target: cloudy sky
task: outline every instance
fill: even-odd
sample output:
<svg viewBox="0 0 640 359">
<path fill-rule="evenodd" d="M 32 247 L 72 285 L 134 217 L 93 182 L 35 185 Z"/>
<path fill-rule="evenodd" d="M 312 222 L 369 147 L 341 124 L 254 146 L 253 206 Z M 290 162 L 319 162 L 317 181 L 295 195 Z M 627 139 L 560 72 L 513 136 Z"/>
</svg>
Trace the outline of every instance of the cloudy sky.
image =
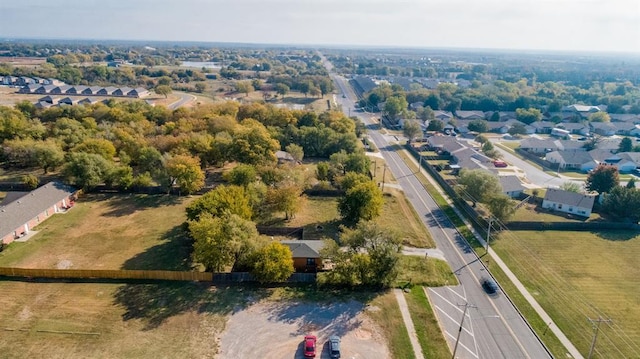
<svg viewBox="0 0 640 359">
<path fill-rule="evenodd" d="M 1 0 L 0 5 L 0 38 L 17 37 L 42 38 L 111 39 L 230 42 L 285 44 L 320 44 L 431 47 L 562 50 L 640 52 L 640 0 L 106 0 Z"/>
</svg>

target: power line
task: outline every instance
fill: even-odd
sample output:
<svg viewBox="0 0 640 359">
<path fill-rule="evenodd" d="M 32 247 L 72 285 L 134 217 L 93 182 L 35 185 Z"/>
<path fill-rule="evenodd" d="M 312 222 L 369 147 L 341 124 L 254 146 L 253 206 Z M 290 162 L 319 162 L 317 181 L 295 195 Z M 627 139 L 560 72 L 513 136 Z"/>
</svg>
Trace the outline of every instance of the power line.
<svg viewBox="0 0 640 359">
<path fill-rule="evenodd" d="M 593 352 L 595 348 L 596 342 L 598 335 L 599 330 L 601 322 L 606 322 L 608 323 L 612 321 L 609 319 L 603 319 L 599 316 L 598 319 L 592 319 L 588 318 L 588 319 L 592 324 L 594 323 L 598 323 L 594 325 L 594 327 L 595 331 L 588 356 L 587 355 L 587 359 L 591 359 Z"/>
</svg>

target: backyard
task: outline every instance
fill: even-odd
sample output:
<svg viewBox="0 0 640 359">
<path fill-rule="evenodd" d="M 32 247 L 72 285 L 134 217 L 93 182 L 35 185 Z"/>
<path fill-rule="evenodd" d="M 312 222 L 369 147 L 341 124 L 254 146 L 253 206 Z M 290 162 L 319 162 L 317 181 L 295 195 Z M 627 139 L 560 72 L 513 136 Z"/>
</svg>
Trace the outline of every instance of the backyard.
<svg viewBox="0 0 640 359">
<path fill-rule="evenodd" d="M 588 319 L 612 319 L 612 324 L 602 324 L 594 358 L 638 357 L 640 353 L 640 323 L 635 319 L 640 318 L 640 283 L 637 279 L 640 275 L 640 270 L 637 265 L 637 257 L 640 252 L 640 234 L 632 231 L 574 232 L 547 231 L 512 231 L 501 234 L 491 246 L 509 266 L 579 350 L 584 354 L 588 352 L 594 334 L 593 327 Z"/>
</svg>

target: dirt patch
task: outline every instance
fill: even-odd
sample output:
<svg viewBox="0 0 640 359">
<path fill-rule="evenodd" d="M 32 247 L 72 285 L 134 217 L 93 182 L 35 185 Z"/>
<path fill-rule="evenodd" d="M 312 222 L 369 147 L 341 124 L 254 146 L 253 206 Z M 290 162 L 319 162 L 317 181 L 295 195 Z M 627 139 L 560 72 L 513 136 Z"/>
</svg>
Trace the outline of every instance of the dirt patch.
<svg viewBox="0 0 640 359">
<path fill-rule="evenodd" d="M 334 303 L 262 302 L 235 313 L 231 316 L 221 337 L 219 359 L 253 358 L 280 359 L 303 358 L 302 341 L 305 334 L 311 333 L 318 337 L 317 358 L 328 358 L 327 339 L 333 334 L 341 337 L 342 357 L 352 359 L 381 359 L 390 357 L 389 351 L 375 324 L 364 313 L 365 305 L 356 301 Z"/>
</svg>

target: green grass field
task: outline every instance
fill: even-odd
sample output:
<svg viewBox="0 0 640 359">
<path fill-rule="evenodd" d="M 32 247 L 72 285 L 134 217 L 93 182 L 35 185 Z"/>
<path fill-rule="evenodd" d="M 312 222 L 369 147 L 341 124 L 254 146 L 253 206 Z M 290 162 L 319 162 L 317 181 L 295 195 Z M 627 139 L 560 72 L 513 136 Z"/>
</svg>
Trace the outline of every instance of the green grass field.
<svg viewBox="0 0 640 359">
<path fill-rule="evenodd" d="M 434 359 L 446 359 L 451 357 L 451 353 L 448 348 L 447 344 L 438 324 L 437 320 L 424 291 L 423 287 L 414 286 L 409 293 L 405 295 L 416 333 L 425 358 Z"/>
<path fill-rule="evenodd" d="M 384 337 L 387 338 L 389 349 L 394 359 L 415 359 L 415 357 L 406 327 L 405 327 L 396 298 L 392 291 L 388 291 L 387 293 L 376 298 L 369 303 L 380 309 L 368 312 L 369 316 L 380 326 Z"/>
<path fill-rule="evenodd" d="M 600 233 L 544 231 L 534 232 L 522 231 L 501 234 L 491 246 L 509 266 L 579 350 L 586 356 L 593 336 L 593 328 L 587 319 L 600 317 L 613 319 L 612 325 L 602 324 L 594 358 L 631 358 L 640 357 L 640 300 L 640 268 L 637 263 L 640 252 L 640 236 L 637 232 L 621 231 L 609 231 Z"/>
</svg>

